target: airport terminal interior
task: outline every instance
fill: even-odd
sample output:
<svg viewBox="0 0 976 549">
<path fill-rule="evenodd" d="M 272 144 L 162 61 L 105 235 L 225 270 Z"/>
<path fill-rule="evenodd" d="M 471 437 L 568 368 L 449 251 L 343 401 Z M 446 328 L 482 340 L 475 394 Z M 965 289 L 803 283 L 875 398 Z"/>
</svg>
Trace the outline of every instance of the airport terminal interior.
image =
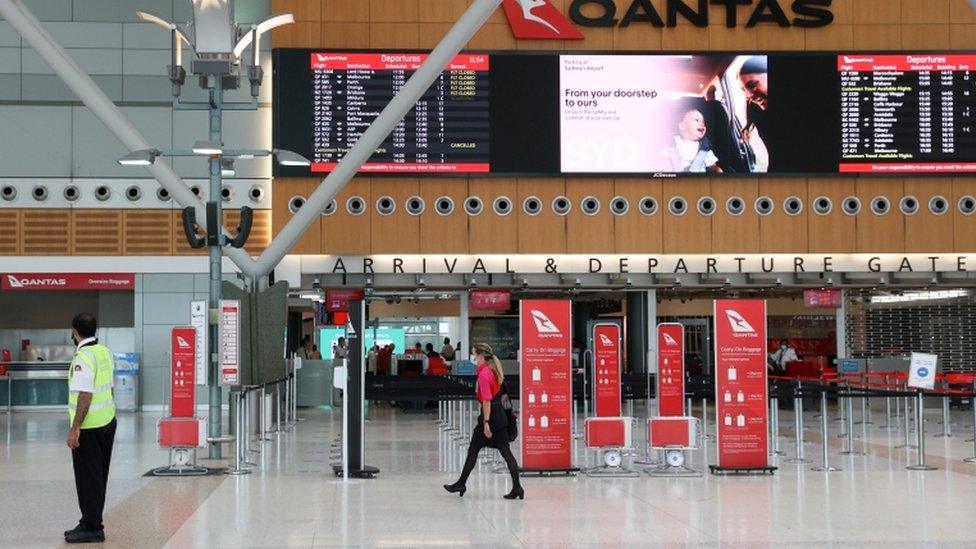
<svg viewBox="0 0 976 549">
<path fill-rule="evenodd" d="M 0 547 L 57 547 L 82 543 L 122 547 L 973 547 L 976 533 L 976 255 L 976 0 L 0 0 Z"/>
</svg>

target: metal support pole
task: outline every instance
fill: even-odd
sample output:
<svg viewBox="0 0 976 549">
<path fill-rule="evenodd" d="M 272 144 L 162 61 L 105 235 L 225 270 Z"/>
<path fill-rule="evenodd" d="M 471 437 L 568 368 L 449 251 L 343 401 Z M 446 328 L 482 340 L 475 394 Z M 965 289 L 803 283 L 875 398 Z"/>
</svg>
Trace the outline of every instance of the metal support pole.
<svg viewBox="0 0 976 549">
<path fill-rule="evenodd" d="M 972 408 L 974 421 L 973 430 L 973 437 L 972 442 L 974 442 L 974 452 L 973 457 L 966 458 L 962 461 L 969 463 L 976 463 L 976 402 L 972 402 L 971 410 Z M 971 399 L 976 400 L 976 395 Z"/>
<path fill-rule="evenodd" d="M 828 415 L 827 402 L 827 395 L 825 390 L 821 390 L 821 404 L 820 409 L 822 449 L 822 466 L 812 468 L 813 471 L 824 472 L 833 472 L 841 470 L 840 469 L 830 466 L 829 461 Z"/>
<path fill-rule="evenodd" d="M 210 374 L 209 385 L 209 426 L 208 433 L 210 437 L 219 437 L 221 432 L 221 407 L 220 367 L 217 358 L 219 354 L 219 326 L 214 322 L 210 327 L 210 338 L 211 348 L 208 357 L 208 366 Z M 209 306 L 211 311 L 217 311 L 222 297 L 222 235 L 218 235 L 217 244 L 209 246 Z M 222 143 L 222 121 L 223 97 L 222 76 L 209 76 L 210 96 L 209 123 L 209 137 L 211 142 Z M 208 199 L 216 205 L 216 222 L 222 226 L 222 202 L 221 193 L 222 189 L 221 156 L 215 155 L 209 159 L 209 192 Z M 221 456 L 221 447 L 214 443 L 209 450 L 209 458 L 218 460 Z"/>
<path fill-rule="evenodd" d="M 952 437 L 950 419 L 950 397 L 947 395 L 942 397 L 942 414 L 943 432 L 934 436 L 941 438 L 947 438 Z"/>
<path fill-rule="evenodd" d="M 692 414 L 693 404 L 693 400 L 691 397 L 687 397 L 689 398 L 686 398 L 686 408 L 685 415 L 689 416 Z"/>
<path fill-rule="evenodd" d="M 778 397 L 775 396 L 770 399 L 771 414 L 771 436 L 772 440 L 770 456 L 782 456 L 787 454 L 779 449 L 779 420 Z"/>
<path fill-rule="evenodd" d="M 243 467 L 243 440 L 242 436 L 243 430 L 243 400 L 241 392 L 236 392 L 231 394 L 232 400 L 232 404 L 235 408 L 236 412 L 235 417 L 235 455 L 233 468 L 226 469 L 225 474 L 237 476 L 250 474 L 251 470 Z"/>
<path fill-rule="evenodd" d="M 847 446 L 845 451 L 840 452 L 841 455 L 860 456 L 865 455 L 865 452 L 854 450 L 854 440 L 855 436 L 853 430 L 853 395 L 850 393 L 846 399 L 846 432 Z"/>
<path fill-rule="evenodd" d="M 701 402 L 702 408 L 701 412 L 702 430 L 702 440 L 711 440 L 715 437 L 709 434 L 708 427 L 708 415 L 707 398 L 702 396 Z"/>
<path fill-rule="evenodd" d="M 935 470 L 938 468 L 926 465 L 924 426 L 924 395 L 922 391 L 918 391 L 916 405 L 916 443 L 918 450 L 918 464 L 907 466 L 906 470 L 925 471 Z"/>
<path fill-rule="evenodd" d="M 795 458 L 785 460 L 789 463 L 803 464 L 801 463 L 810 463 L 810 460 L 805 459 L 803 446 L 804 442 L 803 429 L 803 421 L 802 423 L 803 414 L 802 383 L 798 382 L 795 391 L 794 401 L 795 445 Z"/>
<path fill-rule="evenodd" d="M 887 430 L 892 430 L 893 426 L 892 424 L 891 403 L 891 397 L 886 395 L 885 400 L 885 408 L 886 420 L 885 425 L 881 428 Z M 886 392 L 889 391 L 889 376 L 886 375 L 884 378 L 885 390 Z"/>
<path fill-rule="evenodd" d="M 897 448 L 902 448 L 911 449 L 916 447 L 911 444 L 910 435 L 910 397 L 903 397 L 904 403 L 904 415 L 903 419 L 904 437 L 904 444 L 896 447 Z"/>
</svg>

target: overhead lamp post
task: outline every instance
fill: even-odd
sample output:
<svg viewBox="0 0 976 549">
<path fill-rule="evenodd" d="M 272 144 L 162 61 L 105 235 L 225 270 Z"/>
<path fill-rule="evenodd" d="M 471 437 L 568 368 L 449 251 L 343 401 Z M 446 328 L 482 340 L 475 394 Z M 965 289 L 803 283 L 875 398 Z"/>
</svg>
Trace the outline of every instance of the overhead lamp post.
<svg viewBox="0 0 976 549">
<path fill-rule="evenodd" d="M 172 151 L 144 150 L 132 152 L 119 160 L 120 164 L 130 166 L 151 166 L 159 156 L 182 156 L 201 155 L 209 157 L 210 192 L 206 210 L 208 219 L 204 223 L 208 230 L 205 241 L 196 235 L 195 212 L 189 208 L 184 210 L 183 224 L 191 247 L 209 246 L 209 305 L 211 318 L 215 318 L 221 295 L 222 272 L 221 267 L 223 246 L 243 247 L 249 230 L 246 214 L 242 209 L 242 223 L 237 236 L 228 240 L 222 233 L 222 176 L 232 173 L 235 158 L 276 155 L 281 162 L 302 162 L 296 153 L 269 151 L 231 151 L 224 148 L 222 136 L 222 119 L 224 110 L 257 110 L 258 96 L 264 74 L 259 62 L 260 36 L 275 27 L 294 22 L 292 14 L 278 15 L 256 25 L 241 27 L 234 20 L 234 0 L 189 0 L 193 13 L 193 24 L 176 24 L 148 12 L 137 12 L 138 18 L 168 30 L 172 34 L 171 60 L 167 73 L 172 86 L 173 110 L 195 110 L 209 112 L 209 134 L 207 139 L 195 143 L 191 151 Z M 209 417 L 208 437 L 215 439 L 221 435 L 221 393 L 217 363 L 218 335 L 216 323 L 210 325 L 211 348 L 208 353 Z M 200 87 L 209 91 L 209 100 L 204 102 L 183 102 L 181 98 L 187 72 L 183 65 L 183 46 L 193 48 L 189 72 L 198 77 Z M 251 101 L 244 103 L 225 103 L 225 90 L 239 88 L 242 76 L 250 82 Z M 210 459 L 220 459 L 221 451 L 219 444 L 211 444 L 209 451 Z M 249 47 L 253 55 L 244 61 Z M 252 289 L 256 289 L 257 280 L 251 280 Z"/>
</svg>

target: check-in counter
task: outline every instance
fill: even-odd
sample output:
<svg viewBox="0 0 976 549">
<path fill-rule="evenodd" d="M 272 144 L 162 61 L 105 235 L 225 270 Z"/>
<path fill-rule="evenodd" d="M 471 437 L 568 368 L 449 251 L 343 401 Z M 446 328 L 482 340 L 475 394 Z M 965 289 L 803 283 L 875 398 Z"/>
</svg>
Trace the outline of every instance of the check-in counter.
<svg viewBox="0 0 976 549">
<path fill-rule="evenodd" d="M 8 412 L 12 409 L 51 409 L 66 408 L 68 399 L 67 383 L 69 362 L 6 362 L 6 375 L 0 378 L 0 403 Z"/>
</svg>

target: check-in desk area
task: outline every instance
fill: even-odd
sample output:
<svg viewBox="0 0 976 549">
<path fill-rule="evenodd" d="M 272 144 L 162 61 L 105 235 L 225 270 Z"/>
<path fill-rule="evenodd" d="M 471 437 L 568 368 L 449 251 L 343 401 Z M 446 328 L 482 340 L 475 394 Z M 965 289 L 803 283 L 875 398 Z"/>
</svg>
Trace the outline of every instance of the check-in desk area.
<svg viewBox="0 0 976 549">
<path fill-rule="evenodd" d="M 6 412 L 29 409 L 34 410 L 54 410 L 66 407 L 68 398 L 67 382 L 69 362 L 10 362 L 3 365 L 6 372 L 0 376 L 0 405 Z"/>
</svg>

